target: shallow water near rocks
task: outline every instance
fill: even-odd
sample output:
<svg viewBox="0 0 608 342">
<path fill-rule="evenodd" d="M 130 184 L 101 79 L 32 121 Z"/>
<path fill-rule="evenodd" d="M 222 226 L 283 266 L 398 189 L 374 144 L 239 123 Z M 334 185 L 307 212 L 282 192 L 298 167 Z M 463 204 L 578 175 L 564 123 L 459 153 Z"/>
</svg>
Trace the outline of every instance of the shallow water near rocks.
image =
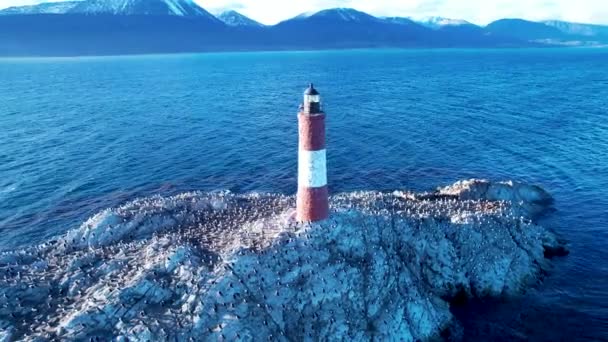
<svg viewBox="0 0 608 342">
<path fill-rule="evenodd" d="M 413 189 L 426 190 L 467 178 L 512 179 L 540 185 L 556 198 L 556 212 L 544 222 L 570 241 L 571 255 L 556 262 L 545 281 L 520 301 L 492 304 L 490 309 L 465 311 L 464 335 L 478 336 L 566 340 L 602 340 L 607 336 L 608 302 L 606 256 L 608 201 L 602 191 L 608 186 L 608 113 L 608 50 L 394 50 L 223 54 L 72 59 L 0 60 L 0 217 L 1 249 L 8 250 L 44 242 L 75 228 L 96 213 L 140 197 L 176 194 L 193 190 L 266 191 L 291 194 L 295 192 L 297 136 L 296 112 L 305 83 L 314 80 L 323 96 L 328 117 L 328 173 L 332 191 Z"/>
</svg>

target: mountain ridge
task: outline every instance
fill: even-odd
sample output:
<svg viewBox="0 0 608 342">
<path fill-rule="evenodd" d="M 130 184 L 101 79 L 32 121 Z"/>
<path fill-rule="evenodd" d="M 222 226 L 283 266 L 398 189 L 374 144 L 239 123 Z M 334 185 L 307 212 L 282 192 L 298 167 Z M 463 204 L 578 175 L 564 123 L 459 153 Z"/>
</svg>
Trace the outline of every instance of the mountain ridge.
<svg viewBox="0 0 608 342">
<path fill-rule="evenodd" d="M 192 16 L 215 17 L 197 4 L 192 0 L 78 0 L 80 1 L 52 2 L 41 3 L 37 5 L 10 7 L 4 10 L 0 10 L 0 14 L 82 14 L 97 15 L 101 14 L 122 15 L 161 15 Z"/>
<path fill-rule="evenodd" d="M 412 18 L 412 20 L 429 28 L 438 29 L 442 27 L 449 26 L 458 26 L 469 25 L 478 26 L 463 19 L 456 19 L 437 16 L 429 16 L 431 17 L 416 18 Z"/>
<path fill-rule="evenodd" d="M 332 8 L 300 15 L 270 26 L 265 26 L 235 11 L 222 12 L 216 17 L 191 0 L 86 0 L 78 2 L 51 3 L 0 10 L 0 56 L 38 56 L 191 52 L 218 51 L 293 50 L 391 47 L 396 48 L 442 48 L 457 47 L 484 48 L 561 46 L 559 45 L 582 46 L 608 43 L 608 36 L 578 34 L 582 29 L 564 24 L 531 22 L 521 19 L 501 19 L 482 27 L 471 24 L 463 20 L 437 17 L 431 19 L 435 26 L 429 26 L 405 17 L 378 17 L 350 8 Z M 591 32 L 601 32 L 604 27 L 598 26 Z"/>
<path fill-rule="evenodd" d="M 14 15 L 37 14 L 65 14 L 72 8 L 80 3 L 80 1 L 66 1 L 62 2 L 47 2 L 34 5 L 18 6 L 13 6 L 2 9 L 0 9 L 0 15 Z"/>
<path fill-rule="evenodd" d="M 580 23 L 563 21 L 559 20 L 548 20 L 541 22 L 546 25 L 554 27 L 564 33 L 572 35 L 577 35 L 589 37 L 608 37 L 608 26 L 601 25 Z"/>
<path fill-rule="evenodd" d="M 221 21 L 230 26 L 242 26 L 257 27 L 261 27 L 266 26 L 259 22 L 252 19 L 234 10 L 229 10 L 219 13 L 216 17 Z"/>
<path fill-rule="evenodd" d="M 185 4 L 190 8 L 200 9 L 206 13 L 210 13 L 192 0 L 71 0 L 67 1 L 50 1 L 32 5 L 0 7 L 0 15 L 39 14 L 57 14 L 80 13 L 85 11 L 81 9 L 69 10 L 76 5 L 81 8 L 114 8 L 118 7 L 129 8 L 128 4 L 137 3 L 156 3 L 161 2 L 166 4 L 171 7 L 176 7 L 173 5 Z M 602 31 L 608 29 L 608 25 L 573 22 L 561 20 L 551 20 L 535 21 L 518 18 L 508 18 L 498 19 L 486 25 L 478 25 L 467 20 L 440 16 L 413 17 L 409 16 L 390 16 L 376 17 L 370 14 L 352 8 L 336 7 L 303 13 L 295 17 L 283 20 L 282 22 L 297 18 L 308 17 L 315 15 L 319 15 L 325 12 L 338 11 L 344 14 L 353 13 L 357 13 L 380 19 L 406 19 L 430 28 L 436 28 L 444 26 L 449 26 L 472 25 L 482 27 L 486 27 L 498 21 L 505 20 L 521 20 L 529 22 L 537 23 L 558 28 L 561 26 L 578 26 L 597 29 Z M 273 25 L 265 25 L 234 10 L 228 10 L 218 13 L 217 17 L 228 14 L 235 14 L 264 26 L 275 26 Z M 109 11 L 103 11 L 103 13 L 129 15 L 146 13 L 112 13 Z M 179 15 L 179 13 L 166 13 L 173 14 Z M 127 4 L 122 6 L 116 4 Z"/>
</svg>

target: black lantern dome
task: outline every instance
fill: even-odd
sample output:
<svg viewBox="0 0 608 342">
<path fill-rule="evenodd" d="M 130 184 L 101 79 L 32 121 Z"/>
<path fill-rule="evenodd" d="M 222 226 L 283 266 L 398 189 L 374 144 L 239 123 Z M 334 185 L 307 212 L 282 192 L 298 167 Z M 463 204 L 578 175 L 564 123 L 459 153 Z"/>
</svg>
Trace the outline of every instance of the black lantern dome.
<svg viewBox="0 0 608 342">
<path fill-rule="evenodd" d="M 318 91 L 315 89 L 313 84 L 311 82 L 306 90 L 304 94 L 307 95 L 320 95 Z"/>
</svg>

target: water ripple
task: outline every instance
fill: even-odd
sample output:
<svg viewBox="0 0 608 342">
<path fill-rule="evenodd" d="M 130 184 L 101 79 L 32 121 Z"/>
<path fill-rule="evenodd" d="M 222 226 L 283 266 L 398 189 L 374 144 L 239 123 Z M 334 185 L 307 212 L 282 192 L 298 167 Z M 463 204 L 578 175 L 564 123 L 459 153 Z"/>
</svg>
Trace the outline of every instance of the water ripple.
<svg viewBox="0 0 608 342">
<path fill-rule="evenodd" d="M 296 192 L 297 107 L 305 83 L 315 80 L 324 97 L 328 118 L 328 164 L 332 192 L 366 189 L 389 190 L 403 188 L 422 190 L 470 177 L 519 180 L 541 184 L 556 196 L 558 210 L 553 222 L 556 230 L 571 241 L 572 253 L 547 282 L 542 298 L 556 298 L 551 304 L 565 312 L 572 310 L 590 316 L 589 322 L 607 321 L 608 291 L 597 284 L 608 284 L 604 261 L 608 256 L 605 246 L 608 241 L 608 200 L 602 190 L 608 187 L 608 85 L 605 73 L 608 50 L 487 50 L 395 50 L 190 55 L 112 58 L 0 60 L 0 213 L 1 250 L 43 241 L 77 226 L 91 214 L 136 197 L 193 190 L 229 189 L 240 192 L 260 190 L 287 193 Z"/>
</svg>

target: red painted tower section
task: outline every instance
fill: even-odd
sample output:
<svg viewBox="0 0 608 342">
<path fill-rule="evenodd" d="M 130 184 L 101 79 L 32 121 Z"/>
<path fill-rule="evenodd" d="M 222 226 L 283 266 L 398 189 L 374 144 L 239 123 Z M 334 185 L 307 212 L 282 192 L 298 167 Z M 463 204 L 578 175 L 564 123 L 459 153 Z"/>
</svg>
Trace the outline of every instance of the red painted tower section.
<svg viewBox="0 0 608 342">
<path fill-rule="evenodd" d="M 325 132 L 325 114 L 321 109 L 320 95 L 311 83 L 304 95 L 304 102 L 298 115 L 299 121 L 299 143 L 298 178 L 297 212 L 296 217 L 299 222 L 311 222 L 320 221 L 328 218 L 329 212 L 326 159 Z"/>
</svg>

